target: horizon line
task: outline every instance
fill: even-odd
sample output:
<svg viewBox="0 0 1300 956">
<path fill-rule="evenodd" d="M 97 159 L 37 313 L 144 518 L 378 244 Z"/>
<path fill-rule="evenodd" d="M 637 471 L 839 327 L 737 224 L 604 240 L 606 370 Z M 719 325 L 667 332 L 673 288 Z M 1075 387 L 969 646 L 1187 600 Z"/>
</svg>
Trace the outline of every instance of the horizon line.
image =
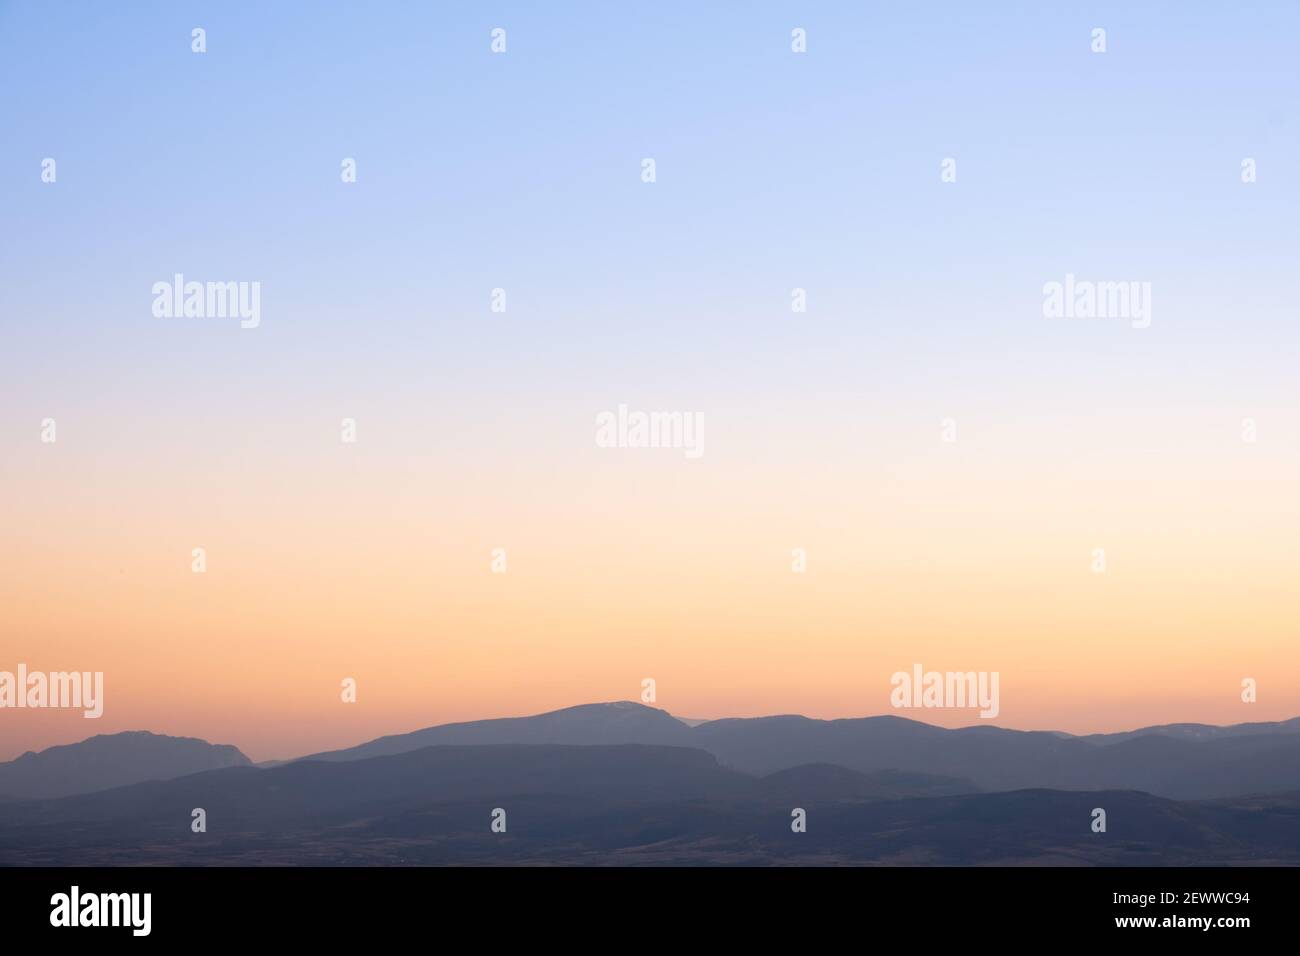
<svg viewBox="0 0 1300 956">
<path fill-rule="evenodd" d="M 663 714 L 691 730 L 703 725 L 725 721 L 751 721 L 790 718 L 822 723 L 886 719 L 893 719 L 949 733 L 978 729 L 992 729 L 1015 733 L 1039 733 L 1076 739 L 1116 736 L 1175 727 L 1201 727 L 1217 730 L 1251 726 L 1280 725 L 1300 719 L 1300 715 L 1278 720 L 1244 721 L 1226 724 L 1213 724 L 1196 721 L 1179 721 L 1144 725 L 1125 730 L 1079 734 L 1049 729 L 1022 729 L 984 722 L 954 727 L 947 727 L 899 714 L 868 714 L 854 717 L 820 718 L 792 712 L 743 717 L 725 717 L 701 719 L 679 717 L 667 709 L 640 701 L 623 699 L 575 704 L 540 712 L 463 720 L 421 726 L 414 729 L 378 735 L 356 743 L 291 757 L 252 760 L 239 745 L 186 734 L 171 734 L 141 728 L 94 734 L 64 743 L 51 745 L 40 750 L 27 750 L 8 760 L 0 760 L 0 764 L 9 763 L 29 755 L 37 755 L 63 747 L 75 746 L 100 737 L 111 737 L 132 734 L 143 734 L 180 740 L 195 740 L 214 747 L 232 747 L 256 766 L 289 763 L 317 756 L 350 750 L 377 741 L 406 736 L 428 730 L 504 720 L 528 720 L 580 709 L 626 705 Z M 912 707 L 899 710 L 922 710 L 938 708 Z"/>
</svg>

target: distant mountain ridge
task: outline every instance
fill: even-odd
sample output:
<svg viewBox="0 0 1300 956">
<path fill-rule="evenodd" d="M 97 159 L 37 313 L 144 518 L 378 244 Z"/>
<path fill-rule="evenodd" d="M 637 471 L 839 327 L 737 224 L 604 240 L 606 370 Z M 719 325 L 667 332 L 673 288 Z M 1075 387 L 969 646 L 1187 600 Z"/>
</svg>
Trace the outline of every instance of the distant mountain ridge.
<svg viewBox="0 0 1300 956">
<path fill-rule="evenodd" d="M 477 744 L 556 744 L 579 745 L 617 744 L 654 744 L 668 746 L 689 746 L 690 728 L 665 711 L 630 701 L 579 705 L 528 717 L 500 718 L 438 725 L 404 734 L 386 736 L 349 748 L 315 754 L 298 759 L 336 761 L 397 754 L 436 745 Z"/>
<path fill-rule="evenodd" d="M 1123 741 L 1142 736 L 1160 735 L 1196 741 L 1244 736 L 1300 733 L 1300 716 L 1289 720 L 1277 722 L 1251 722 L 1233 725 L 1219 726 L 1194 723 L 1182 723 L 1150 726 L 1131 731 L 1106 734 L 1081 735 L 1076 738 L 1104 745 Z"/>
<path fill-rule="evenodd" d="M 699 749 L 708 753 L 726 768 L 761 777 L 801 767 L 818 779 L 839 772 L 930 776 L 945 782 L 948 793 L 1046 788 L 1069 790 L 1136 789 L 1174 799 L 1203 799 L 1300 790 L 1300 719 L 1219 727 L 1199 724 L 1158 725 L 1121 733 L 1078 736 L 1046 731 L 1019 731 L 984 725 L 949 730 L 895 715 L 823 721 L 795 715 L 685 722 L 658 708 L 624 701 L 575 706 L 532 716 L 452 723 L 379 738 L 353 747 L 259 765 L 265 769 L 303 761 L 340 762 L 403 754 L 433 746 L 529 745 L 615 746 L 638 745 Z M 0 801 L 59 797 L 251 764 L 236 747 L 142 732 L 126 732 L 27 754 L 0 766 Z M 877 793 L 886 792 L 879 778 L 872 785 Z"/>
<path fill-rule="evenodd" d="M 0 764 L 0 793 L 6 796 L 0 816 L 0 865 L 340 865 L 466 864 L 827 865 L 1300 865 L 1300 720 L 1226 727 L 1171 725 L 1086 737 L 978 726 L 950 730 L 895 716 L 825 721 L 793 715 L 686 723 L 655 707 L 622 702 L 579 706 L 530 717 L 447 724 L 263 768 L 231 747 L 140 733 L 100 737 Z M 1090 827 L 1094 808 L 1105 808 L 1109 827 L 1101 838 Z M 196 834 L 189 826 L 192 807 L 204 807 L 208 829 Z M 508 815 L 508 829 L 497 833 L 488 824 L 498 810 Z M 807 831 L 791 830 L 802 810 Z"/>
<path fill-rule="evenodd" d="M 77 743 L 52 747 L 39 752 L 28 752 L 11 761 L 0 763 L 0 796 L 13 799 L 51 798 L 108 789 L 150 780 L 166 780 L 207 770 L 250 765 L 249 759 L 234 746 L 215 745 L 196 738 L 164 736 L 142 731 L 130 731 L 109 735 L 99 735 Z"/>
<path fill-rule="evenodd" d="M 1001 791 L 1034 788 L 1073 790 L 1135 789 L 1175 799 L 1201 799 L 1300 789 L 1300 720 L 1215 727 L 1195 724 L 1160 725 L 1123 733 L 1074 736 L 1048 731 L 1018 731 L 988 725 L 948 729 L 893 715 L 823 721 L 796 715 L 711 720 L 691 726 L 654 707 L 627 701 L 573 707 L 534 716 L 454 723 L 386 737 L 343 750 L 315 754 L 302 760 L 342 761 L 397 754 L 432 745 L 539 744 L 646 744 L 703 749 L 729 768 L 760 776 L 804 765 L 827 764 L 863 773 L 890 771 L 938 775 L 970 781 L 972 790 Z"/>
<path fill-rule="evenodd" d="M 699 749 L 639 745 L 504 745 L 434 746 L 395 755 L 344 761 L 299 761 L 271 769 L 236 767 L 61 799 L 12 803 L 0 815 L 0 865 L 202 865 L 605 864 L 1148 865 L 1300 863 L 1300 793 L 1212 802 L 1178 802 L 1124 789 L 1082 793 L 1048 790 L 946 795 L 942 778 L 892 773 L 869 775 L 833 766 L 803 766 L 762 777 L 739 773 Z M 190 829 L 190 807 L 204 806 L 209 829 L 197 834 Z M 1108 829 L 1101 837 L 1089 826 L 1094 806 L 1106 808 Z M 806 833 L 790 827 L 795 807 L 806 814 Z M 506 830 L 490 828 L 499 812 Z"/>
</svg>

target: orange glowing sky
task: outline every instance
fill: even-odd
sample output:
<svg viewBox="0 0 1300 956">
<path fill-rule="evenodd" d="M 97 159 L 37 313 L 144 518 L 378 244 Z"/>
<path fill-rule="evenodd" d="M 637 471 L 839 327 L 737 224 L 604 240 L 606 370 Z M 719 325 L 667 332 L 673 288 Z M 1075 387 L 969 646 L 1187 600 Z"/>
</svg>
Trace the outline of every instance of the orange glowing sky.
<svg viewBox="0 0 1300 956">
<path fill-rule="evenodd" d="M 1228 421 L 1188 414 L 1195 427 L 1157 430 L 1155 414 L 1099 429 L 1086 419 L 969 425 L 952 446 L 939 442 L 936 428 L 877 428 L 871 440 L 834 447 L 809 434 L 775 454 L 760 422 L 722 409 L 710 417 L 712 447 L 699 462 L 670 451 L 596 449 L 584 422 L 545 412 L 547 441 L 504 427 L 498 447 L 458 448 L 464 467 L 442 466 L 435 436 L 412 420 L 379 422 L 355 445 L 340 445 L 329 423 L 292 448 L 276 447 L 277 436 L 187 435 L 159 450 L 147 430 L 105 438 L 115 415 L 97 413 L 83 435 L 69 423 L 56 445 L 21 448 L 3 514 L 11 547 L 0 558 L 6 629 L 2 669 L 104 671 L 106 714 L 96 722 L 53 710 L 0 713 L 0 756 L 124 729 L 145 729 L 236 744 L 256 760 L 291 756 L 451 720 L 526 714 L 589 701 L 638 698 L 643 677 L 656 679 L 657 705 L 692 719 L 791 712 L 834 718 L 889 712 L 889 675 L 920 661 L 927 669 L 999 671 L 1002 726 L 1090 733 L 1172 721 L 1230 723 L 1300 714 L 1295 581 L 1289 565 L 1298 526 L 1283 451 L 1234 443 Z M 973 711 L 899 711 L 949 727 L 977 722 Z M 1241 678 L 1259 681 L 1259 703 L 1240 702 Z M 207 548 L 208 571 L 191 573 L 190 549 Z M 342 678 L 358 680 L 358 703 L 340 702 Z M 1107 573 L 1091 573 L 1093 547 L 1107 549 Z M 506 548 L 507 573 L 491 573 L 491 550 Z M 806 549 L 807 572 L 791 572 L 791 548 Z"/>
<path fill-rule="evenodd" d="M 435 724 L 639 697 L 643 678 L 657 681 L 657 705 L 688 719 L 788 713 L 830 718 L 887 713 L 896 670 L 998 671 L 1001 726 L 1096 733 L 1178 721 L 1233 723 L 1300 716 L 1300 408 L 1297 398 L 1294 4 L 1234 18 L 1186 4 L 1176 19 L 1132 3 L 1113 11 L 1111 52 L 1089 52 L 1090 26 L 1043 4 L 936 17 L 921 4 L 850 5 L 809 12 L 809 53 L 792 54 L 787 10 L 758 5 L 743 18 L 691 3 L 562 18 L 538 4 L 511 12 L 511 53 L 493 56 L 482 15 L 470 7 L 341 5 L 304 16 L 291 4 L 219 5 L 206 12 L 210 51 L 192 55 L 186 9 L 0 4 L 0 86 L 8 96 L 0 168 L 0 671 L 104 671 L 104 717 L 49 710 L 0 710 L 0 757 L 135 728 L 235 744 L 256 760 L 289 757 Z M 704 415 L 704 452 L 596 447 L 596 416 L 619 407 Z M 196 281 L 260 282 L 260 323 L 154 315 L 152 287 L 180 273 Z M 1045 317 L 1042 288 L 1064 278 L 1150 283 L 1149 322 Z M 978 722 L 974 711 L 901 712 L 943 726 Z M 58 158 L 57 182 L 41 181 L 43 157 Z M 344 678 L 358 681 L 358 703 L 340 701 Z M 1239 699 L 1244 677 L 1258 681 L 1257 703 Z M 1258 181 L 1242 181 L 1242 157 L 1257 159 Z M 507 573 L 491 572 L 492 549 L 506 549 Z M 340 441 L 342 419 L 356 419 L 357 442 Z M 1093 549 L 1106 549 L 1107 573 L 1091 573 Z M 196 547 L 207 549 L 207 572 L 190 571 Z M 658 180 L 642 181 L 642 158 L 657 160 Z M 340 179 L 343 158 L 356 158 L 356 182 Z"/>
</svg>

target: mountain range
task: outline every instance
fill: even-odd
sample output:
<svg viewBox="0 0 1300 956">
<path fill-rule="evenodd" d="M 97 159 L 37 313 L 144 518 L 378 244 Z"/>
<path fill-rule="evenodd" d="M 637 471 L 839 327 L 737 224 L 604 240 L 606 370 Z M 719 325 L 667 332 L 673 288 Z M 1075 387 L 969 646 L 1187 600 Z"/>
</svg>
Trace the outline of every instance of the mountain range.
<svg viewBox="0 0 1300 956">
<path fill-rule="evenodd" d="M 1085 737 L 984 727 L 948 730 L 893 716 L 827 721 L 790 716 L 685 723 L 654 707 L 623 702 L 577 706 L 541 715 L 443 725 L 269 766 L 255 766 L 234 747 L 140 733 L 107 735 L 0 764 L 0 864 L 330 864 L 471 863 L 822 864 L 1077 864 L 1300 863 L 1300 720 L 1221 727 L 1182 724 Z M 504 833 L 492 832 L 490 815 L 500 809 L 510 821 Z M 1106 810 L 1107 831 L 1092 831 L 1093 811 Z M 807 814 L 807 832 L 790 829 L 797 808 Z M 195 808 L 205 812 L 206 832 L 190 829 Z"/>
<path fill-rule="evenodd" d="M 165 736 L 144 732 L 124 732 L 116 734 L 95 736 L 79 743 L 52 747 L 40 752 L 28 752 L 11 761 L 0 764 L 0 797 L 12 799 L 54 797 L 108 789 L 147 780 L 169 779 L 206 770 L 250 765 L 249 759 L 234 746 L 214 745 L 200 739 Z"/>
<path fill-rule="evenodd" d="M 702 750 L 650 745 L 434 745 L 400 754 L 349 761 L 300 761 L 269 769 L 235 767 L 54 800 L 11 802 L 0 816 L 0 865 L 398 865 L 409 864 L 882 865 L 1067 865 L 1300 864 L 1300 793 L 1180 803 L 1134 791 L 1072 792 L 1040 789 L 953 795 L 951 779 L 896 773 L 868 774 L 815 764 L 757 777 L 728 768 Z M 203 808 L 206 830 L 197 834 L 191 827 L 194 808 Z M 1097 807 L 1107 812 L 1106 833 L 1091 830 Z M 796 833 L 790 824 L 802 811 L 807 832 Z"/>
<path fill-rule="evenodd" d="M 649 744 L 703 749 L 724 765 L 748 773 L 762 775 L 810 763 L 831 764 L 866 773 L 889 770 L 942 774 L 967 780 L 970 790 L 996 791 L 1028 788 L 1089 789 L 1136 789 L 1180 800 L 1300 789 L 1300 719 L 1219 727 L 1189 724 L 1157 726 L 1124 733 L 1078 737 L 1055 732 L 1026 732 L 987 726 L 946 729 L 895 716 L 820 721 L 796 715 L 714 720 L 688 726 L 662 710 L 628 701 L 572 707 L 532 717 L 499 719 L 442 725 L 400 735 L 388 736 L 351 748 L 310 755 L 309 760 L 342 761 L 397 754 L 429 746 L 456 744 Z"/>
<path fill-rule="evenodd" d="M 663 710 L 630 701 L 575 706 L 534 716 L 446 724 L 376 739 L 354 747 L 308 755 L 297 760 L 340 762 L 400 754 L 431 746 L 507 744 L 614 745 L 639 744 L 701 749 L 717 758 L 723 766 L 760 776 L 808 764 L 829 764 L 864 773 L 902 771 L 958 778 L 964 791 L 996 791 L 1029 788 L 1090 789 L 1136 789 L 1176 799 L 1199 799 L 1300 789 L 1300 720 L 1231 725 L 1171 724 L 1118 733 L 1074 736 L 1058 732 L 1011 730 L 989 726 L 947 729 L 892 715 L 824 721 L 791 715 L 684 723 Z M 18 799 L 72 795 L 150 780 L 165 780 L 205 770 L 252 765 L 236 747 L 140 732 L 125 732 L 27 754 L 0 766 L 0 798 Z M 294 761 L 275 761 L 260 766 L 268 768 Z"/>
</svg>

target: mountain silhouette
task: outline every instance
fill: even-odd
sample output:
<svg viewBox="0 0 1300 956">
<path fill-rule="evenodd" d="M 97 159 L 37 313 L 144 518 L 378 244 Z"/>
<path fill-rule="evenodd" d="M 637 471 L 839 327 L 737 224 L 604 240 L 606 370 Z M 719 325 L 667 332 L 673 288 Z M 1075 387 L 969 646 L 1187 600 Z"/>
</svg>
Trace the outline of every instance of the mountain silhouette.
<svg viewBox="0 0 1300 956">
<path fill-rule="evenodd" d="M 1011 730 L 990 726 L 947 729 L 896 716 L 819 720 L 796 715 L 713 720 L 690 726 L 659 709 L 631 702 L 579 706 L 534 716 L 441 725 L 303 759 L 337 761 L 395 754 L 437 744 L 648 744 L 699 748 L 715 756 L 723 765 L 749 774 L 764 775 L 808 764 L 828 764 L 868 774 L 890 771 L 938 775 L 967 781 L 970 790 L 995 791 L 1035 788 L 1072 790 L 1135 789 L 1175 799 L 1198 799 L 1300 789 L 1300 720 L 1219 727 L 1187 724 L 1145 728 L 1127 733 L 1078 737 L 1055 732 Z"/>
<path fill-rule="evenodd" d="M 932 775 L 943 781 L 938 792 L 989 792 L 1041 788 L 1068 790 L 1134 789 L 1174 799 L 1201 799 L 1300 790 L 1300 719 L 1219 727 L 1196 724 L 1160 725 L 1122 733 L 1076 736 L 1055 732 L 1019 731 L 983 725 L 949 730 L 894 715 L 823 721 L 795 715 L 714 720 L 688 724 L 657 708 L 626 701 L 575 706 L 529 717 L 505 718 L 439 725 L 293 761 L 266 763 L 264 769 L 301 761 L 342 762 L 406 753 L 436 745 L 649 745 L 704 750 L 729 769 L 760 777 L 802 767 L 809 783 L 822 766 L 872 776 L 876 794 L 889 793 L 879 774 Z M 0 800 L 55 797 L 96 791 L 147 780 L 164 780 L 212 769 L 250 764 L 238 749 L 193 739 L 134 732 L 96 737 L 79 743 L 26 754 L 0 766 Z M 919 793 L 912 781 L 905 792 Z"/>
<path fill-rule="evenodd" d="M 925 775 L 867 774 L 821 764 L 761 776 L 740 773 L 700 750 L 649 745 L 451 745 L 350 761 L 301 761 L 269 769 L 235 767 L 60 799 L 11 802 L 0 817 L 0 865 L 140 865 L 649 864 L 1150 865 L 1300 863 L 1300 793 L 1210 801 L 1173 801 L 1127 789 L 1074 792 L 1041 789 L 931 796 L 951 783 Z M 1107 812 L 1107 832 L 1092 832 L 1093 811 L 1100 806 Z M 205 809 L 207 832 L 191 831 L 191 810 Z M 790 821 L 797 808 L 805 813 L 806 832 L 794 833 Z M 490 823 L 497 811 L 505 812 L 506 831 L 493 833 Z"/>
<path fill-rule="evenodd" d="M 1195 723 L 1184 723 L 1150 726 L 1126 732 L 1087 735 L 1077 738 L 1102 745 L 1126 741 L 1139 736 L 1159 735 L 1194 741 L 1202 741 L 1234 737 L 1279 734 L 1300 734 L 1300 718 L 1294 718 L 1286 721 L 1276 722 L 1256 722 L 1225 726 L 1218 726 Z"/>
<path fill-rule="evenodd" d="M 646 744 L 689 746 L 689 727 L 663 710 L 625 701 L 580 705 L 529 717 L 495 719 L 439 725 L 405 734 L 386 736 L 351 748 L 315 754 L 302 759 L 336 761 L 390 755 L 442 744 L 560 744 L 583 745 L 614 744 Z"/>
<path fill-rule="evenodd" d="M 11 761 L 0 764 L 0 794 L 13 799 L 55 797 L 102 790 L 148 780 L 165 780 L 201 771 L 249 764 L 249 759 L 233 746 L 212 744 L 199 739 L 166 736 L 138 731 L 96 736 L 74 744 L 52 747 L 40 752 L 28 752 Z"/>
</svg>

